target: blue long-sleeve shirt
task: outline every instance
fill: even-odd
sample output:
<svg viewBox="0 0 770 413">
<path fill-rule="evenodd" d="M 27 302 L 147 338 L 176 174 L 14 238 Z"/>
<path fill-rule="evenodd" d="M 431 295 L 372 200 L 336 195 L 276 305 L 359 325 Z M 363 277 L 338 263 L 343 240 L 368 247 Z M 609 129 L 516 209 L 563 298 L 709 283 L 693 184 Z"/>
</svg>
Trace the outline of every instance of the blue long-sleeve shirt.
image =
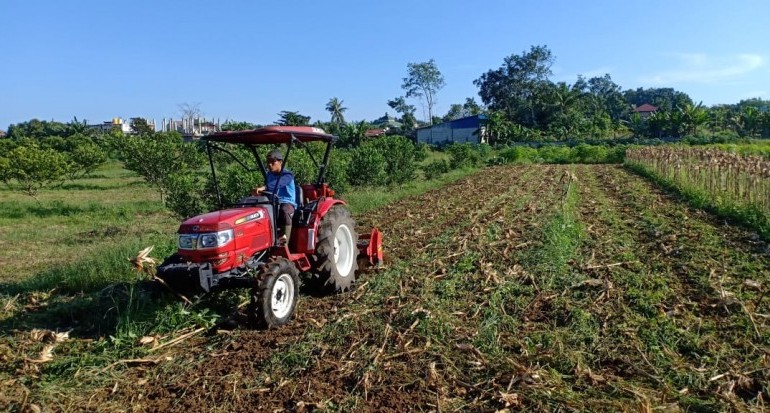
<svg viewBox="0 0 770 413">
<path fill-rule="evenodd" d="M 293 173 L 289 169 L 284 169 L 280 174 L 271 172 L 267 173 L 266 188 L 267 191 L 275 193 L 279 199 L 279 203 L 285 203 L 293 205 L 295 208 L 297 207 L 295 182 Z M 276 187 L 276 182 L 277 184 L 277 190 Z"/>
</svg>

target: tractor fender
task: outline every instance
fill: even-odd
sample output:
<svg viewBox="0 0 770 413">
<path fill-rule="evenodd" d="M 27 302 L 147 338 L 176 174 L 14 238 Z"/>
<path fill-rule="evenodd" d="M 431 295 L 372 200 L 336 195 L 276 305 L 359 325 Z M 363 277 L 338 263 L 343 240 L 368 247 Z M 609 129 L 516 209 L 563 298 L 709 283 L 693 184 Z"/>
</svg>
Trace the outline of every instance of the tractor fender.
<svg viewBox="0 0 770 413">
<path fill-rule="evenodd" d="M 337 199 L 333 199 L 327 198 L 319 201 L 316 213 L 317 215 L 317 222 L 319 222 L 326 214 L 330 209 L 336 205 L 347 205 L 344 201 Z"/>
<path fill-rule="evenodd" d="M 302 228 L 296 235 L 291 238 L 295 246 L 294 251 L 299 253 L 308 254 L 314 253 L 316 240 L 315 235 L 324 216 L 336 205 L 347 205 L 344 201 L 338 199 L 328 198 L 321 198 L 318 202 L 312 213 L 311 217 L 306 228 Z"/>
</svg>

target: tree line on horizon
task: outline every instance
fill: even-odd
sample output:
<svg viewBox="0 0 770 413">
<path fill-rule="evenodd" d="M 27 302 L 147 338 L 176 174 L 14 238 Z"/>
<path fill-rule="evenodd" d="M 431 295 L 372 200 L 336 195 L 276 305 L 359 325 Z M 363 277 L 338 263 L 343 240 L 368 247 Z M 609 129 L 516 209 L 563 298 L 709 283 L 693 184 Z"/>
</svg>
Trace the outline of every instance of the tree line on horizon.
<svg viewBox="0 0 770 413">
<path fill-rule="evenodd" d="M 532 46 L 528 51 L 506 57 L 500 67 L 483 73 L 474 83 L 479 89 L 480 104 L 471 96 L 462 103 L 452 103 L 444 116 L 433 115 L 438 93 L 445 85 L 444 78 L 433 59 L 426 62 L 408 64 L 402 87 L 406 93 L 386 102 L 396 113 L 400 127 L 391 129 L 388 133 L 412 136 L 415 128 L 484 113 L 487 117 L 487 129 L 492 144 L 508 144 L 516 142 L 585 141 L 613 143 L 616 139 L 635 140 L 689 137 L 693 139 L 720 141 L 733 138 L 770 138 L 770 101 L 757 98 L 742 100 L 735 104 L 721 104 L 708 107 L 696 102 L 687 94 L 669 87 L 624 89 L 613 81 L 610 74 L 588 78 L 580 75 L 573 84 L 551 80 L 555 58 L 547 46 Z M 344 116 L 346 110 L 341 99 L 333 96 L 325 106 L 330 115 L 330 122 L 317 121 L 313 124 L 343 137 L 343 144 L 363 139 L 363 133 L 373 125 L 369 122 L 346 122 Z M 310 118 L 297 112 L 282 111 L 276 123 L 280 125 L 311 125 Z M 410 104 L 409 98 L 417 99 L 427 110 L 428 120 L 417 120 L 415 105 Z M 641 115 L 633 110 L 644 104 L 653 105 L 657 110 L 649 116 Z M 226 128 L 239 129 L 259 126 L 237 122 L 226 124 Z"/>
<path fill-rule="evenodd" d="M 551 80 L 554 57 L 546 46 L 532 46 L 529 51 L 505 57 L 500 68 L 488 70 L 473 82 L 479 89 L 480 104 L 471 96 L 461 103 L 452 103 L 444 116 L 434 115 L 435 103 L 446 82 L 434 60 L 409 64 L 402 84 L 403 94 L 387 101 L 396 114 L 394 126 L 385 134 L 409 140 L 414 137 L 416 128 L 473 115 L 485 114 L 489 143 L 497 147 L 523 142 L 542 142 L 565 141 L 607 144 L 643 142 L 663 138 L 686 138 L 695 143 L 722 142 L 738 138 L 770 138 L 770 101 L 758 99 L 743 100 L 735 104 L 705 107 L 684 93 L 670 88 L 641 88 L 624 90 L 612 80 L 610 74 L 589 78 L 579 76 L 573 84 Z M 34 119 L 9 126 L 4 138 L 0 138 L 0 181 L 17 184 L 32 197 L 44 186 L 88 175 L 109 158 L 120 159 L 131 169 L 135 169 L 163 193 L 170 184 L 160 182 L 175 169 L 188 169 L 197 164 L 199 151 L 190 151 L 181 146 L 182 137 L 176 132 L 157 132 L 142 118 L 133 118 L 130 123 L 135 135 L 124 135 L 118 128 L 105 133 L 89 128 L 85 122 L 75 118 L 67 123 Z M 311 122 L 311 118 L 295 111 L 281 110 L 275 123 L 279 125 L 320 127 L 339 137 L 335 144 L 339 149 L 352 151 L 346 155 L 357 170 L 369 168 L 375 171 L 369 182 L 388 183 L 383 173 L 391 169 L 385 164 L 393 148 L 409 149 L 399 140 L 378 146 L 366 135 L 376 121 L 349 121 L 345 119 L 346 108 L 342 99 L 333 96 L 325 105 L 331 120 Z M 243 121 L 229 121 L 222 125 L 223 130 L 253 129 L 262 126 Z M 632 109 L 646 103 L 656 106 L 658 110 L 649 117 L 642 117 Z M 428 121 L 417 120 L 415 99 L 427 109 Z M 179 106 L 184 111 L 202 113 L 196 104 Z M 358 180 L 355 173 L 351 181 L 340 172 L 338 178 L 343 185 Z M 132 164 L 129 155 L 132 151 L 144 153 Z M 446 171 L 447 165 L 433 165 L 437 171 Z"/>
<path fill-rule="evenodd" d="M 579 75 L 574 83 L 551 80 L 555 57 L 547 46 L 531 46 L 529 50 L 505 57 L 501 66 L 483 73 L 473 83 L 479 90 L 480 103 L 473 97 L 466 98 L 465 102 L 450 104 L 449 109 L 442 117 L 434 113 L 438 95 L 445 84 L 444 77 L 434 60 L 407 64 L 407 75 L 402 80 L 403 94 L 387 101 L 388 106 L 395 112 L 398 126 L 389 128 L 388 134 L 412 136 L 416 128 L 479 114 L 487 115 L 487 130 L 493 144 L 509 144 L 514 142 L 581 141 L 611 140 L 621 138 L 679 138 L 707 133 L 749 138 L 770 138 L 770 101 L 757 98 L 742 100 L 735 104 L 723 104 L 706 107 L 685 93 L 668 87 L 623 89 L 613 81 L 610 74 L 588 78 Z M 325 106 L 331 120 L 311 122 L 311 118 L 296 111 L 285 110 L 278 113 L 277 125 L 310 125 L 320 127 L 340 137 L 339 145 L 345 147 L 355 146 L 366 138 L 366 131 L 377 126 L 377 120 L 347 121 L 344 114 L 347 110 L 342 99 L 332 96 Z M 50 136 L 67 136 L 62 131 L 67 124 L 34 120 L 9 126 L 6 137 L 12 139 L 40 134 L 41 129 Z M 229 121 L 221 125 L 223 130 L 241 130 L 264 126 L 244 121 Z M 143 118 L 133 118 L 131 128 L 141 133 L 152 129 Z M 644 104 L 651 104 L 658 109 L 650 117 L 641 116 L 633 110 Z M 415 100 L 426 110 L 427 120 L 417 120 Z M 196 103 L 195 110 L 201 114 L 200 109 Z"/>
</svg>

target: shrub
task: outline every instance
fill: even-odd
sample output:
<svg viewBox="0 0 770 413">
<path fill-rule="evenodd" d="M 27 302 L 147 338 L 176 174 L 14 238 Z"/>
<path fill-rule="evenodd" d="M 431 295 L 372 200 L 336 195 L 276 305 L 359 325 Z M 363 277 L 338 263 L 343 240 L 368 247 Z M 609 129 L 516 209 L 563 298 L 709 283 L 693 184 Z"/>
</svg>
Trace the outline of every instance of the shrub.
<svg viewBox="0 0 770 413">
<path fill-rule="evenodd" d="M 531 162 L 544 163 L 558 163 L 562 164 L 571 163 L 622 163 L 625 158 L 625 154 L 626 146 L 621 145 L 610 147 L 599 145 L 581 144 L 572 148 L 564 146 L 545 145 L 538 149 L 524 146 L 518 146 L 505 149 L 501 151 L 497 155 L 503 162 L 495 161 L 499 163 L 527 163 Z"/>
<path fill-rule="evenodd" d="M 62 180 L 67 168 L 67 160 L 65 155 L 52 149 L 42 149 L 35 145 L 29 146 L 18 146 L 9 153 L 5 161 L 0 162 L 0 178 L 9 185 L 11 181 L 16 181 L 24 192 L 31 196 L 35 196 L 40 189 L 53 182 Z"/>
<path fill-rule="evenodd" d="M 294 174 L 296 183 L 299 184 L 315 182 L 317 177 L 318 169 L 315 165 L 305 149 L 296 147 L 292 149 L 286 162 L 285 167 L 292 171 Z M 318 155 L 317 151 L 313 151 L 313 156 L 319 163 L 322 159 L 322 153 Z M 261 158 L 264 160 L 264 156 Z"/>
<path fill-rule="evenodd" d="M 414 179 L 418 165 L 415 160 L 415 145 L 405 137 L 393 135 L 367 141 L 351 152 L 348 170 L 348 179 L 352 185 L 370 185 L 374 186 L 386 184 L 393 185 L 399 185 Z"/>
<path fill-rule="evenodd" d="M 352 151 L 350 162 L 348 166 L 348 180 L 353 185 L 372 185 L 374 186 L 386 184 L 387 176 L 385 171 L 386 165 L 385 156 L 373 145 L 367 142 Z"/>
<path fill-rule="evenodd" d="M 425 177 L 425 178 L 429 180 L 438 178 L 443 174 L 449 172 L 450 168 L 449 162 L 445 159 L 439 159 L 428 163 L 422 167 Z"/>
<path fill-rule="evenodd" d="M 157 187 L 161 195 L 161 200 L 168 187 L 168 179 L 172 174 L 187 173 L 198 169 L 205 164 L 202 153 L 196 145 L 184 142 L 179 134 L 174 132 L 141 136 L 134 136 L 128 135 L 114 138 L 113 142 L 126 168 L 139 174 L 149 183 Z"/>
<path fill-rule="evenodd" d="M 427 159 L 430 154 L 430 149 L 428 145 L 424 143 L 419 143 L 415 145 L 414 158 L 415 162 L 422 162 Z"/>
<path fill-rule="evenodd" d="M 623 163 L 625 156 L 625 146 L 619 146 L 609 147 L 601 145 L 592 145 L 582 144 L 573 148 L 572 162 L 577 163 L 595 164 L 602 163 Z"/>
<path fill-rule="evenodd" d="M 452 169 L 456 169 L 470 167 L 475 167 L 481 165 L 482 161 L 482 157 L 481 154 L 474 144 L 467 143 L 454 143 L 447 146 L 446 149 L 450 156 L 450 165 Z"/>
<path fill-rule="evenodd" d="M 608 150 L 606 160 L 605 158 L 605 163 L 624 163 L 627 146 L 622 145 L 618 145 L 613 147 Z"/>
<path fill-rule="evenodd" d="M 509 148 L 502 151 L 497 156 L 501 158 L 507 163 L 530 163 L 534 161 L 537 157 L 537 149 L 532 148 L 527 146 L 516 146 Z"/>
<path fill-rule="evenodd" d="M 6 146 L 12 147 L 19 146 L 34 146 L 44 150 L 53 150 L 63 154 L 67 160 L 67 164 L 65 173 L 69 179 L 73 180 L 79 177 L 90 174 L 100 165 L 106 161 L 106 156 L 104 152 L 94 141 L 91 137 L 78 133 L 67 136 L 48 136 L 40 138 L 20 138 L 16 140 L 15 145 L 6 144 Z"/>
<path fill-rule="evenodd" d="M 13 150 L 14 148 L 18 146 L 18 144 L 15 140 L 4 138 L 0 138 L 0 154 L 6 154 Z"/>
<path fill-rule="evenodd" d="M 485 161 L 489 158 L 492 153 L 492 148 L 489 144 L 485 143 L 482 143 L 478 145 L 477 144 L 476 148 L 481 157 L 481 161 Z"/>
<path fill-rule="evenodd" d="M 7 183 L 12 179 L 10 173 L 11 166 L 10 165 L 10 159 L 4 157 L 0 157 L 0 181 Z"/>
<path fill-rule="evenodd" d="M 602 163 L 606 160 L 608 152 L 606 147 L 586 144 L 581 144 L 571 149 L 573 152 L 572 161 L 578 163 Z"/>
<path fill-rule="evenodd" d="M 68 170 L 68 175 L 70 179 L 75 179 L 80 176 L 86 176 L 91 174 L 102 164 L 106 161 L 106 154 L 99 146 L 92 142 L 90 143 L 84 143 L 75 147 L 67 153 L 68 161 L 69 165 Z"/>
<path fill-rule="evenodd" d="M 164 201 L 167 208 L 179 217 L 185 219 L 202 213 L 212 209 L 216 203 L 213 199 L 216 193 L 204 191 L 204 187 L 199 177 L 191 173 L 171 174 L 167 180 L 167 195 Z"/>
<path fill-rule="evenodd" d="M 251 189 L 263 185 L 264 180 L 260 172 L 245 170 L 242 166 L 235 162 L 229 163 L 217 166 L 217 181 L 221 198 L 222 205 L 225 206 L 235 203 L 241 198 L 249 195 Z M 208 172 L 203 197 L 205 200 L 205 204 L 212 208 L 218 204 L 216 197 L 216 190 L 213 176 Z"/>
<path fill-rule="evenodd" d="M 328 168 L 325 174 L 325 179 L 334 190 L 339 193 L 343 193 L 349 189 L 350 184 L 348 172 L 351 159 L 351 152 L 348 150 L 337 149 L 333 151 L 330 159 Z"/>
<path fill-rule="evenodd" d="M 294 173 L 296 184 L 316 183 L 319 171 L 318 167 L 313 161 L 305 148 L 295 147 L 289 156 L 286 166 Z M 324 176 L 324 181 L 328 183 L 335 191 L 344 192 L 349 186 L 347 169 L 350 158 L 348 151 L 341 149 L 334 149 L 330 157 L 329 164 Z M 319 163 L 322 161 L 326 145 L 321 143 L 309 143 L 308 147 L 314 158 Z"/>
<path fill-rule="evenodd" d="M 572 155 L 571 151 L 569 147 L 559 146 L 547 145 L 538 149 L 538 156 L 541 162 L 545 163 L 566 164 L 572 162 Z"/>
<path fill-rule="evenodd" d="M 710 135 L 701 132 L 696 135 L 691 135 L 685 138 L 682 142 L 692 145 L 703 145 L 719 143 L 729 143 L 736 142 L 741 140 L 740 136 L 736 132 L 729 130 L 720 131 Z"/>
<path fill-rule="evenodd" d="M 415 157 L 415 146 L 412 141 L 407 138 L 402 136 L 393 135 L 379 138 L 370 142 L 381 151 L 386 161 L 385 170 L 387 177 L 386 183 L 399 185 L 410 181 L 414 179 L 417 171 L 417 163 Z"/>
</svg>

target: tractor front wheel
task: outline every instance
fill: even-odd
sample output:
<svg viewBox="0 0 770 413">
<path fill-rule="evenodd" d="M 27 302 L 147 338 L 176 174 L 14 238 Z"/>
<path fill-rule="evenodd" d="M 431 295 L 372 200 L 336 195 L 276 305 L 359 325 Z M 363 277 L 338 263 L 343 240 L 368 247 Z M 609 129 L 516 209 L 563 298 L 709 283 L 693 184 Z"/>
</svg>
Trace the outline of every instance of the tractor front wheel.
<svg viewBox="0 0 770 413">
<path fill-rule="evenodd" d="M 263 278 L 260 287 L 252 291 L 251 304 L 249 314 L 255 324 L 261 328 L 274 328 L 286 324 L 295 313 L 299 289 L 299 271 L 293 263 L 284 258 L 279 258 L 267 264 L 262 274 Z"/>
<path fill-rule="evenodd" d="M 317 289 L 323 292 L 343 291 L 350 288 L 355 280 L 355 273 L 358 267 L 357 261 L 358 251 L 358 236 L 355 230 L 355 223 L 345 206 L 337 205 L 330 209 L 321 220 L 318 231 L 318 240 L 315 254 L 311 257 L 314 273 L 314 279 Z"/>
</svg>

